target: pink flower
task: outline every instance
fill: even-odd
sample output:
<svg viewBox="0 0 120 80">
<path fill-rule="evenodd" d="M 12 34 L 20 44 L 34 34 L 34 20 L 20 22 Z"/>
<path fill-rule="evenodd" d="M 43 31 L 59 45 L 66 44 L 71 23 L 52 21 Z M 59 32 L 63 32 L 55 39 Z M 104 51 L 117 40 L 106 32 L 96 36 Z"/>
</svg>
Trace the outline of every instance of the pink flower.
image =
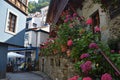
<svg viewBox="0 0 120 80">
<path fill-rule="evenodd" d="M 70 20 L 73 21 L 73 17 L 70 17 Z"/>
<path fill-rule="evenodd" d="M 86 22 L 87 25 L 91 25 L 93 22 L 91 18 L 89 18 Z"/>
<path fill-rule="evenodd" d="M 86 58 L 90 56 L 88 53 L 84 53 L 86 54 L 82 54 L 80 57 L 80 59 L 82 59 Z"/>
<path fill-rule="evenodd" d="M 120 55 L 120 50 L 118 52 Z"/>
<path fill-rule="evenodd" d="M 68 19 L 66 19 L 65 18 L 64 23 L 67 23 L 68 21 Z"/>
<path fill-rule="evenodd" d="M 81 80 L 91 80 L 93 79 L 89 77 L 85 77 Z"/>
<path fill-rule="evenodd" d="M 106 73 L 102 75 L 101 80 L 112 80 L 112 78 L 110 74 Z"/>
<path fill-rule="evenodd" d="M 100 29 L 97 25 L 94 30 L 96 31 L 94 32 L 100 32 Z"/>
<path fill-rule="evenodd" d="M 79 20 L 81 20 L 80 16 L 78 19 Z"/>
<path fill-rule="evenodd" d="M 73 42 L 71 39 L 69 41 L 68 39 L 67 46 L 72 46 Z"/>
<path fill-rule="evenodd" d="M 73 24 L 72 23 L 68 25 L 70 26 L 68 27 L 73 28 Z"/>
<path fill-rule="evenodd" d="M 74 12 L 73 17 L 76 17 L 77 15 L 77 13 L 75 13 Z"/>
<path fill-rule="evenodd" d="M 70 80 L 78 80 L 79 76 L 74 76 L 74 77 L 67 79 Z"/>
<path fill-rule="evenodd" d="M 71 15 L 66 15 L 66 19 L 68 19 L 70 16 Z"/>
<path fill-rule="evenodd" d="M 90 43 L 89 46 L 90 49 L 98 48 L 98 45 L 97 44 L 93 42 L 94 43 Z"/>
<path fill-rule="evenodd" d="M 92 68 L 92 62 L 91 61 L 87 61 L 79 66 L 81 67 L 83 73 L 88 74 L 88 73 Z"/>
<path fill-rule="evenodd" d="M 114 53 L 115 51 L 116 50 L 111 50 L 111 53 Z"/>
</svg>

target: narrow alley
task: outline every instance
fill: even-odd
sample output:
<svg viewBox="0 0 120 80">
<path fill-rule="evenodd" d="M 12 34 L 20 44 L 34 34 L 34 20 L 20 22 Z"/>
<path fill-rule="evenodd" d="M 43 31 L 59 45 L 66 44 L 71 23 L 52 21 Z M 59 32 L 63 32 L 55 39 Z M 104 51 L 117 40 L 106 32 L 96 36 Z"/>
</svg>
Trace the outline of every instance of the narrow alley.
<svg viewBox="0 0 120 80">
<path fill-rule="evenodd" d="M 8 80 L 45 80 L 44 78 L 41 77 L 41 76 L 38 76 L 39 75 L 33 74 L 33 73 L 26 72 L 26 73 L 7 73 Z M 47 79 L 46 80 L 47 80 Z"/>
</svg>

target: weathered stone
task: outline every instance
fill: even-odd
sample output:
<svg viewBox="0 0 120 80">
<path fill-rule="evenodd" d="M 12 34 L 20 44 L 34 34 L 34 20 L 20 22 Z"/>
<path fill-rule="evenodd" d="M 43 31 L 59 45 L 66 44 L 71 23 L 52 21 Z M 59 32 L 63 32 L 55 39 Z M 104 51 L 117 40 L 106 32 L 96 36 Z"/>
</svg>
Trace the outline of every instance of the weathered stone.
<svg viewBox="0 0 120 80">
<path fill-rule="evenodd" d="M 69 59 L 67 59 L 63 57 L 64 58 L 59 58 L 58 56 L 54 56 L 54 57 L 51 56 L 47 57 L 49 58 L 43 57 L 47 59 L 45 59 L 45 63 L 44 66 L 45 64 L 44 69 L 45 69 L 44 72 L 48 74 L 53 80 L 66 80 L 76 74 L 75 71 L 73 64 L 73 63 L 70 62 Z M 50 61 L 51 59 L 52 58 L 53 58 L 55 64 L 51 65 Z M 57 60 L 60 60 L 60 66 L 56 65 L 57 63 L 56 59 Z M 39 57 L 40 61 L 42 61 L 41 58 L 42 60 L 41 56 L 40 59 Z"/>
</svg>

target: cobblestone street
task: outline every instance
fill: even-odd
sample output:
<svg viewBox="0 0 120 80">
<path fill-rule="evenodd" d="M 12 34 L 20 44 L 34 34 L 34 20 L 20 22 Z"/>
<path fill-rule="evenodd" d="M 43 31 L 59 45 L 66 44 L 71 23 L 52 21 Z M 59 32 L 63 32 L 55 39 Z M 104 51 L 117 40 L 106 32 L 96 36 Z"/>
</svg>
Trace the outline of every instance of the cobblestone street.
<svg viewBox="0 0 120 80">
<path fill-rule="evenodd" d="M 45 80 L 40 76 L 36 75 L 32 73 L 24 72 L 26 73 L 7 73 L 8 80 Z"/>
</svg>

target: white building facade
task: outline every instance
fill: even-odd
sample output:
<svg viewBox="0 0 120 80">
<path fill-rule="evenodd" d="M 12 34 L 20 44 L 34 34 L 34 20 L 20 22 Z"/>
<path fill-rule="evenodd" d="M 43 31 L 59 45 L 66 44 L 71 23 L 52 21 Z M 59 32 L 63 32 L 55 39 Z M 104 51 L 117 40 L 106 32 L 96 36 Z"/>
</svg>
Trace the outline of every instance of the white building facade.
<svg viewBox="0 0 120 80">
<path fill-rule="evenodd" d="M 37 12 L 33 14 L 29 14 L 29 15 L 27 19 L 26 26 L 26 30 L 25 37 L 24 46 L 27 47 L 36 48 L 36 50 L 34 54 L 35 54 L 34 57 L 32 55 L 32 58 L 35 58 L 37 61 L 38 59 L 38 57 L 40 45 L 41 44 L 49 38 L 49 29 L 50 29 L 49 25 L 45 23 L 46 19 L 47 12 L 48 8 L 48 5 L 47 7 L 41 9 L 41 12 Z"/>
</svg>

